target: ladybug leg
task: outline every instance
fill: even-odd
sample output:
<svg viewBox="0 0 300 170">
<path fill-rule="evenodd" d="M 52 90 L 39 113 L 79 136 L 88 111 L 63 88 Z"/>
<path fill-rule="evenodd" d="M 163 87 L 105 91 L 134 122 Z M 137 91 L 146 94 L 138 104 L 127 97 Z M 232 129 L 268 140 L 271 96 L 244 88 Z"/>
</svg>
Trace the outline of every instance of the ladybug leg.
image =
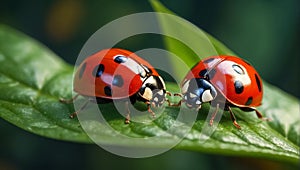
<svg viewBox="0 0 300 170">
<path fill-rule="evenodd" d="M 150 105 L 149 103 L 148 106 L 148 111 L 154 119 L 156 117 L 155 113 L 151 110 Z"/>
<path fill-rule="evenodd" d="M 148 111 L 151 115 L 154 119 L 156 115 L 155 114 L 151 109 L 149 100 L 148 102 L 144 102 L 147 104 Z"/>
<path fill-rule="evenodd" d="M 219 107 L 219 102 L 216 106 L 216 108 L 214 112 L 211 117 L 210 121 L 209 125 L 210 123 L 210 126 L 212 126 L 216 115 L 218 113 Z"/>
<path fill-rule="evenodd" d="M 77 114 L 78 114 L 87 106 L 90 101 L 91 100 L 86 100 L 84 104 L 80 107 L 80 109 L 74 112 L 70 115 L 70 118 L 75 118 L 73 117 L 77 116 Z"/>
<path fill-rule="evenodd" d="M 271 121 L 271 119 L 269 118 L 264 117 L 261 113 L 262 112 L 257 111 L 259 110 L 254 109 L 255 112 L 258 118 L 264 121 Z"/>
<path fill-rule="evenodd" d="M 127 114 L 125 120 L 125 124 L 129 124 L 130 122 L 130 115 L 129 104 L 127 100 L 125 103 L 126 111 L 127 109 Z"/>
<path fill-rule="evenodd" d="M 241 129 L 241 127 L 236 121 L 236 119 L 234 113 L 233 114 L 232 110 L 230 106 L 227 106 L 228 110 L 230 114 L 231 120 L 232 118 L 233 123 L 236 128 Z"/>
<path fill-rule="evenodd" d="M 74 102 L 74 100 L 76 100 L 79 95 L 80 94 L 76 94 L 75 96 L 70 99 L 60 98 L 59 101 L 63 103 L 69 104 Z"/>
</svg>

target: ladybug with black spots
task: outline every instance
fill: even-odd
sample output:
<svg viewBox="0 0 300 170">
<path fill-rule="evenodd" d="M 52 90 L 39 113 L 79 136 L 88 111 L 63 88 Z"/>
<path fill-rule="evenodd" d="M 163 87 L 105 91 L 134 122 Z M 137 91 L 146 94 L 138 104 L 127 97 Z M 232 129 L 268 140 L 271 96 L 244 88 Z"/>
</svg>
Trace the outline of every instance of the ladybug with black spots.
<svg viewBox="0 0 300 170">
<path fill-rule="evenodd" d="M 181 94 L 176 94 L 182 96 L 182 100 L 176 105 L 180 105 L 182 101 L 190 108 L 200 109 L 202 103 L 208 102 L 216 108 L 210 120 L 210 124 L 211 126 L 221 104 L 224 109 L 229 112 L 234 125 L 239 129 L 241 128 L 236 119 L 231 107 L 237 107 L 244 111 L 255 111 L 258 118 L 266 120 L 256 108 L 257 106 L 261 105 L 263 94 L 263 85 L 260 77 L 256 70 L 247 62 L 237 57 L 221 55 L 222 56 L 213 56 L 205 59 L 194 66 L 181 83 Z"/>
<path fill-rule="evenodd" d="M 102 50 L 88 57 L 80 64 L 76 73 L 75 72 L 73 84 L 74 91 L 78 93 L 73 99 L 69 100 L 60 99 L 64 102 L 72 102 L 80 95 L 88 98 L 87 102 L 77 111 L 70 115 L 71 119 L 87 105 L 90 100 L 99 103 L 105 103 L 112 102 L 112 100 L 117 100 L 124 101 L 128 111 L 125 122 L 126 123 L 130 123 L 130 112 L 128 108 L 128 104 L 130 101 L 133 105 L 137 101 L 141 101 L 147 104 L 148 110 L 154 118 L 155 114 L 151 109 L 150 106 L 157 107 L 161 106 L 165 102 L 167 94 L 165 84 L 163 80 L 155 69 L 149 63 L 138 56 L 134 53 L 127 50 L 115 48 Z"/>
</svg>

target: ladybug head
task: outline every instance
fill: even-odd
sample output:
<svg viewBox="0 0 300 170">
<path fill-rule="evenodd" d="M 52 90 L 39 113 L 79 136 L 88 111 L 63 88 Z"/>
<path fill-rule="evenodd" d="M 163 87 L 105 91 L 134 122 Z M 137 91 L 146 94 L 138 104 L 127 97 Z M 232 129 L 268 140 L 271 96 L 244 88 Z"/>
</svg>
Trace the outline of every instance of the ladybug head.
<svg viewBox="0 0 300 170">
<path fill-rule="evenodd" d="M 160 106 L 164 103 L 165 99 L 166 92 L 165 88 L 165 84 L 161 77 L 159 76 L 150 76 L 146 78 L 146 79 L 143 83 L 142 87 L 140 88 L 139 95 L 141 97 L 145 100 L 150 102 L 151 106 L 155 107 L 159 107 Z"/>
<path fill-rule="evenodd" d="M 196 108 L 197 110 L 201 108 L 201 104 L 203 103 L 212 101 L 216 97 L 217 93 L 215 88 L 214 87 L 208 80 L 201 78 L 193 78 L 193 79 L 186 81 L 183 85 L 182 89 L 184 96 L 183 94 L 183 99 L 188 107 L 191 108 Z"/>
</svg>

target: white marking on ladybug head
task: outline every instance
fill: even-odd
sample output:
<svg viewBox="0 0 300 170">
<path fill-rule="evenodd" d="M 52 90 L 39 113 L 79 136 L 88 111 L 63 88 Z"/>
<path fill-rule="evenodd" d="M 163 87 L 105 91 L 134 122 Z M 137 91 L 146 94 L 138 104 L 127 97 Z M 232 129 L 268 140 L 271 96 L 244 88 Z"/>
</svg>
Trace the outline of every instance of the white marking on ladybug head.
<svg viewBox="0 0 300 170">
<path fill-rule="evenodd" d="M 210 90 L 205 90 L 202 94 L 202 99 L 201 97 L 202 102 L 208 102 L 213 100 L 214 98 L 211 93 Z"/>
<path fill-rule="evenodd" d="M 153 104 L 154 102 L 156 106 L 162 105 L 164 103 L 165 99 L 165 93 L 163 89 L 154 89 L 156 90 L 152 91 L 153 95 L 153 100 L 152 98 Z"/>
<path fill-rule="evenodd" d="M 196 102 L 197 105 L 200 105 L 201 103 L 200 99 L 199 101 L 198 99 Z"/>
<path fill-rule="evenodd" d="M 183 94 L 185 94 L 187 92 L 189 85 L 190 80 L 188 80 L 184 82 L 181 88 Z"/>
<path fill-rule="evenodd" d="M 197 111 L 202 108 L 200 107 L 203 105 L 199 105 L 196 109 Z"/>
<path fill-rule="evenodd" d="M 192 94 L 194 93 L 189 93 L 190 98 L 196 98 L 198 96 L 194 94 Z"/>
<path fill-rule="evenodd" d="M 146 87 L 144 93 L 142 95 L 143 98 L 147 100 L 151 100 L 153 95 L 152 92 L 152 90 L 150 88 Z"/>
<path fill-rule="evenodd" d="M 184 99 L 187 100 L 187 96 L 185 95 L 184 94 Z"/>
<path fill-rule="evenodd" d="M 163 90 L 159 90 L 157 93 L 158 95 L 163 96 L 164 94 Z"/>
</svg>

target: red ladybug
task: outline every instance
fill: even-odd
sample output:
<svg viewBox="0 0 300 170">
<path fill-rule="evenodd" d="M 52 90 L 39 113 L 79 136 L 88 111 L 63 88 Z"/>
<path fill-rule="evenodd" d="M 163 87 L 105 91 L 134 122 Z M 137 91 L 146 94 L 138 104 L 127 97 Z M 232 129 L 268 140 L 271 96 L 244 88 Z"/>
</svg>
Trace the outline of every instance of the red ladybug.
<svg viewBox="0 0 300 170">
<path fill-rule="evenodd" d="M 202 103 L 209 102 L 217 108 L 210 121 L 210 125 L 212 125 L 215 116 L 221 104 L 223 103 L 224 109 L 229 111 L 234 125 L 240 129 L 240 125 L 236 121 L 234 114 L 231 109 L 231 107 L 237 107 L 245 111 L 255 111 L 257 116 L 261 119 L 264 119 L 262 115 L 255 107 L 261 105 L 263 93 L 263 85 L 260 77 L 256 70 L 247 62 L 239 58 L 232 56 L 214 56 L 205 59 L 194 66 L 186 76 L 181 84 L 182 96 L 182 100 L 178 103 L 185 102 L 187 107 L 192 108 L 200 109 Z"/>
<path fill-rule="evenodd" d="M 132 52 L 122 49 L 113 48 L 109 49 L 105 49 L 98 52 L 85 59 L 80 65 L 74 77 L 73 85 L 74 87 L 74 91 L 78 93 L 71 101 L 61 100 L 67 102 L 72 102 L 79 94 L 90 99 L 81 107 L 82 108 L 71 115 L 72 118 L 87 105 L 88 101 L 93 100 L 98 103 L 105 103 L 110 102 L 113 100 L 124 100 L 128 106 L 128 97 L 131 103 L 135 103 L 137 101 L 142 101 L 146 103 L 148 107 L 148 111 L 154 116 L 154 112 L 150 109 L 150 105 L 157 107 L 162 105 L 165 101 L 166 89 L 164 81 L 150 64 Z M 130 123 L 129 110 L 125 122 L 126 123 Z"/>
</svg>

